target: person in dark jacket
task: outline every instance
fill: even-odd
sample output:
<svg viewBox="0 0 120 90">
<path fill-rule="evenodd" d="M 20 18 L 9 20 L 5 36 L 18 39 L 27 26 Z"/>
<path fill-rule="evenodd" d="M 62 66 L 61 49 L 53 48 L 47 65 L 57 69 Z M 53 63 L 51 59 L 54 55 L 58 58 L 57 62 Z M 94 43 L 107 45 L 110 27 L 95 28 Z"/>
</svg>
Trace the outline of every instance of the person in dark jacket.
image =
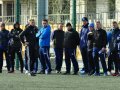
<svg viewBox="0 0 120 90">
<path fill-rule="evenodd" d="M 30 22 L 28 27 L 20 34 L 20 38 L 22 42 L 25 46 L 27 46 L 26 50 L 27 48 L 27 52 L 29 64 L 28 67 L 29 65 L 29 71 L 28 75 L 35 76 L 37 75 L 34 73 L 34 64 L 36 60 L 38 57 L 37 53 L 38 55 L 37 51 L 38 47 L 37 49 L 37 41 L 36 34 L 38 30 L 39 29 L 35 28 L 34 24 L 35 26 L 35 22 L 34 19 L 30 19 Z"/>
<path fill-rule="evenodd" d="M 24 53 L 25 60 L 24 65 L 25 63 L 25 74 L 29 74 L 29 60 L 28 59 L 29 57 L 27 48 L 29 47 L 27 46 L 25 46 L 25 55 Z M 36 59 L 34 66 L 34 73 L 37 73 L 38 71 L 38 59 Z M 37 37 L 37 42 L 36 46 L 37 50 L 37 55 L 36 55 L 39 59 L 39 39 Z M 25 29 L 26 29 L 30 26 L 29 25 L 30 20 L 27 25 L 26 23 Z M 37 29 L 36 30 L 38 29 L 36 25 L 33 26 Z M 35 24 L 35 23 L 34 22 L 34 24 Z"/>
<path fill-rule="evenodd" d="M 108 71 L 109 71 L 111 75 L 116 76 L 119 74 L 118 71 L 118 63 L 116 62 L 117 58 L 116 55 L 117 57 L 117 51 L 115 45 L 115 44 L 117 37 L 117 33 L 119 32 L 119 28 L 117 22 L 115 21 L 113 21 L 113 27 L 110 31 L 109 33 L 108 46 L 109 51 L 108 56 Z M 112 68 L 113 64 L 114 62 L 115 69 L 115 73 L 111 73 Z"/>
<path fill-rule="evenodd" d="M 63 58 L 63 49 L 64 41 L 64 37 L 63 24 L 61 24 L 63 23 L 59 24 L 59 28 L 52 33 L 52 37 L 51 37 L 53 42 L 55 54 L 55 58 L 56 68 L 55 68 L 57 72 L 57 73 L 61 73 L 61 70 Z"/>
<path fill-rule="evenodd" d="M 111 38 L 110 36 L 108 41 L 110 42 L 108 42 L 109 48 L 108 46 L 109 51 L 108 60 L 108 71 L 109 71 L 111 75 L 116 76 L 119 74 L 118 67 L 117 54 L 117 50 L 116 43 L 117 37 L 120 31 L 118 25 L 116 21 L 113 22 L 113 27 L 111 31 Z M 112 67 L 113 62 L 114 62 L 115 68 L 115 73 L 111 73 Z"/>
<path fill-rule="evenodd" d="M 81 28 L 80 35 L 80 49 L 83 63 L 83 67 L 81 71 L 80 72 L 81 74 L 85 74 L 88 73 L 89 69 L 88 68 L 88 58 L 86 57 L 87 55 L 87 35 L 89 31 L 88 26 L 89 22 L 88 24 L 88 18 L 87 17 L 83 17 L 82 19 L 83 23 L 82 30 Z"/>
<path fill-rule="evenodd" d="M 89 32 L 87 36 L 88 39 L 87 44 L 88 57 L 89 67 L 89 75 L 90 75 L 94 74 L 95 70 L 95 63 L 94 62 L 92 53 L 93 49 L 94 35 L 95 31 L 94 27 L 94 23 L 90 23 L 89 26 Z"/>
<path fill-rule="evenodd" d="M 119 72 L 119 74 L 115 76 L 120 76 L 120 28 L 117 34 L 117 37 L 115 43 L 116 50 L 117 52 L 116 61 Z"/>
<path fill-rule="evenodd" d="M 67 23 L 66 26 L 68 31 L 65 33 L 64 40 L 65 55 L 66 70 L 67 71 L 63 74 L 66 75 L 70 74 L 71 68 L 71 61 L 72 61 L 74 69 L 74 71 L 73 75 L 77 75 L 79 70 L 78 61 L 77 63 L 76 56 L 76 49 L 78 44 L 79 46 L 79 36 L 78 32 L 73 29 L 71 24 L 69 23 Z"/>
<path fill-rule="evenodd" d="M 9 39 L 10 53 L 10 58 L 11 66 L 12 68 L 11 73 L 14 73 L 14 66 L 15 62 L 14 61 L 15 57 L 15 53 L 16 53 L 19 59 L 21 67 L 21 73 L 23 73 L 23 69 L 24 65 L 23 66 L 22 52 L 22 44 L 20 40 L 19 35 L 23 30 L 20 28 L 20 25 L 17 21 L 14 25 L 14 30 L 13 28 L 9 34 L 9 37 L 10 41 Z"/>
<path fill-rule="evenodd" d="M 93 58 L 95 62 L 95 70 L 96 68 L 94 76 L 95 75 L 96 76 L 100 76 L 99 60 L 99 58 L 100 58 L 104 73 L 104 76 L 107 76 L 107 68 L 105 58 L 106 58 L 105 53 L 106 55 L 106 48 L 107 40 L 107 36 L 106 31 L 101 28 L 101 24 L 98 20 L 96 23 L 96 28 L 94 36 L 93 49 Z"/>
<path fill-rule="evenodd" d="M 5 29 L 5 23 L 1 23 L 0 28 L 0 73 L 2 73 L 3 59 L 3 53 L 5 53 L 5 55 L 7 66 L 8 74 L 10 71 L 10 62 L 8 52 L 8 44 L 9 38 L 8 37 L 9 31 Z"/>
</svg>

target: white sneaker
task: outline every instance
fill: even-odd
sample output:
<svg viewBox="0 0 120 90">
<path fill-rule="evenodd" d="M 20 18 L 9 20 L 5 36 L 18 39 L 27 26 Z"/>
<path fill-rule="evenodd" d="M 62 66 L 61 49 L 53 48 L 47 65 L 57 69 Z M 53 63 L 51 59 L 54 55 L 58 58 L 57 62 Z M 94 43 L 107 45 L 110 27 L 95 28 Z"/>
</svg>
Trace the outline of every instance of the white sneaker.
<svg viewBox="0 0 120 90">
<path fill-rule="evenodd" d="M 26 69 L 25 74 L 28 74 L 30 72 L 27 70 Z"/>
<path fill-rule="evenodd" d="M 30 72 L 29 74 L 28 72 L 28 76 L 31 76 Z"/>
<path fill-rule="evenodd" d="M 48 74 L 48 70 L 46 68 L 45 72 L 46 76 Z"/>
</svg>

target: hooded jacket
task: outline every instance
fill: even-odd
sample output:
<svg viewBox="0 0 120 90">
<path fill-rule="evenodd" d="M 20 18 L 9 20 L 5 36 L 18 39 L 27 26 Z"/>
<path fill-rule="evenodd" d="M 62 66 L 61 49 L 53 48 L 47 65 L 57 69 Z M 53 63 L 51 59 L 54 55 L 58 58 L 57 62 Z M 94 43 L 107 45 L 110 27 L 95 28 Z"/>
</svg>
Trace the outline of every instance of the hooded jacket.
<svg viewBox="0 0 120 90">
<path fill-rule="evenodd" d="M 14 48 L 21 48 L 22 46 L 19 36 L 20 34 L 23 30 L 20 28 L 19 23 L 15 23 L 14 26 L 14 30 L 13 28 L 9 34 L 9 45 Z M 18 25 L 18 28 L 15 27 L 15 25 Z"/>
<path fill-rule="evenodd" d="M 83 24 L 80 34 L 80 48 L 86 48 L 87 46 L 87 35 L 89 31 L 88 27 L 88 24 L 84 26 Z"/>
</svg>

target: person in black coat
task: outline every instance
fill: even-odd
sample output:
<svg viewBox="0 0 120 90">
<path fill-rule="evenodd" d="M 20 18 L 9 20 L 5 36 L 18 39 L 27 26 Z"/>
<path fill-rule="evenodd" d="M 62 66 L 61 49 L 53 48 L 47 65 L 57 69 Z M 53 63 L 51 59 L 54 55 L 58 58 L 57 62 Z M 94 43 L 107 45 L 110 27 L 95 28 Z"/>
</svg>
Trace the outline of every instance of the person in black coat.
<svg viewBox="0 0 120 90">
<path fill-rule="evenodd" d="M 68 31 L 65 33 L 64 40 L 65 55 L 66 70 L 67 71 L 63 74 L 65 75 L 70 74 L 71 68 L 71 61 L 72 61 L 74 69 L 74 71 L 73 75 L 77 75 L 79 70 L 78 61 L 77 63 L 76 56 L 76 49 L 78 44 L 79 46 L 79 40 L 80 42 L 79 37 L 79 36 L 78 32 L 73 29 L 71 24 L 69 23 L 67 23 L 66 26 Z"/>
<path fill-rule="evenodd" d="M 93 49 L 93 59 L 95 62 L 95 74 L 93 75 L 98 76 L 100 76 L 100 72 L 99 61 L 99 57 L 101 62 L 103 68 L 104 76 L 105 76 L 109 75 L 107 73 L 107 68 L 105 58 L 106 58 L 105 54 L 106 56 L 106 51 L 107 37 L 106 31 L 101 28 L 101 24 L 98 20 L 96 23 L 96 26 L 97 30 L 96 28 L 94 36 Z"/>
<path fill-rule="evenodd" d="M 7 65 L 8 73 L 10 72 L 10 62 L 8 52 L 8 44 L 9 38 L 8 37 L 9 31 L 5 29 L 5 23 L 1 23 L 0 28 L 0 73 L 2 73 L 3 59 L 3 53 L 5 53 L 5 56 Z"/>
<path fill-rule="evenodd" d="M 111 38 L 109 35 L 109 39 L 108 42 L 109 40 L 108 45 L 109 52 L 108 55 L 108 70 L 112 76 L 117 76 L 119 73 L 118 67 L 117 54 L 117 48 L 116 44 L 117 38 L 119 34 L 120 30 L 118 26 L 118 23 L 116 21 L 112 21 L 114 22 L 111 24 L 113 24 L 113 28 L 111 30 Z M 112 67 L 115 67 L 115 73 L 110 72 L 112 71 Z M 113 65 L 113 63 L 114 63 L 114 64 Z"/>
<path fill-rule="evenodd" d="M 57 73 L 61 73 L 61 70 L 63 58 L 63 49 L 64 41 L 64 37 L 63 24 L 59 24 L 59 28 L 52 33 L 52 37 L 51 37 L 53 42 L 55 54 L 55 58 L 56 68 L 55 68 Z"/>
<path fill-rule="evenodd" d="M 28 50 L 26 50 L 28 55 L 28 61 L 30 62 L 30 66 L 29 64 L 30 68 L 29 69 L 28 67 L 29 71 L 28 75 L 35 76 L 37 75 L 34 73 L 34 64 L 38 57 L 38 46 L 37 48 L 38 44 L 36 36 L 36 32 L 37 34 L 38 30 L 35 26 L 35 22 L 34 19 L 31 19 L 29 22 L 29 26 L 20 34 L 20 38 L 22 42 L 25 46 L 27 46 L 27 48 L 26 49 Z"/>
<path fill-rule="evenodd" d="M 9 40 L 10 38 L 9 43 L 10 51 L 9 51 L 11 66 L 12 68 L 11 73 L 14 73 L 14 67 L 15 61 L 14 63 L 15 55 L 16 53 L 20 62 L 21 68 L 21 73 L 23 73 L 23 66 L 24 68 L 23 64 L 22 53 L 22 44 L 20 40 L 19 35 L 23 30 L 20 28 L 20 25 L 17 21 L 14 25 L 14 30 L 13 28 L 9 34 Z"/>
</svg>

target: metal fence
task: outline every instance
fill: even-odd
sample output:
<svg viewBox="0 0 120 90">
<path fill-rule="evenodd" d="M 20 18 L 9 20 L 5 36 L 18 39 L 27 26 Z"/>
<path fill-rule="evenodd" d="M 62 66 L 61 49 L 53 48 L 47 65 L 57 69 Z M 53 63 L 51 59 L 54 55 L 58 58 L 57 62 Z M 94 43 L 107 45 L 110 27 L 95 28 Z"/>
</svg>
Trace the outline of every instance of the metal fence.
<svg viewBox="0 0 120 90">
<path fill-rule="evenodd" d="M 117 21 L 120 25 L 120 12 L 114 12 L 112 13 L 107 12 L 103 13 L 77 13 L 76 18 L 77 18 L 76 23 L 77 21 L 76 26 L 77 29 L 81 27 L 82 26 L 82 22 L 81 21 L 82 17 L 86 16 L 87 18 L 88 16 L 89 22 L 93 22 L 95 23 L 96 21 L 100 21 L 102 24 L 103 28 L 108 29 L 111 27 L 113 21 Z M 49 22 L 52 26 L 53 28 L 54 26 L 57 27 L 57 24 L 62 23 L 66 24 L 67 22 L 71 22 L 71 15 L 69 14 L 49 14 L 48 16 Z M 15 16 L 0 16 L 0 22 L 4 22 L 8 25 L 13 25 L 13 24 L 15 21 Z M 35 20 L 37 24 L 37 15 L 30 16 L 28 15 L 21 15 L 21 25 L 26 25 L 28 21 L 30 18 L 35 19 Z"/>
</svg>

